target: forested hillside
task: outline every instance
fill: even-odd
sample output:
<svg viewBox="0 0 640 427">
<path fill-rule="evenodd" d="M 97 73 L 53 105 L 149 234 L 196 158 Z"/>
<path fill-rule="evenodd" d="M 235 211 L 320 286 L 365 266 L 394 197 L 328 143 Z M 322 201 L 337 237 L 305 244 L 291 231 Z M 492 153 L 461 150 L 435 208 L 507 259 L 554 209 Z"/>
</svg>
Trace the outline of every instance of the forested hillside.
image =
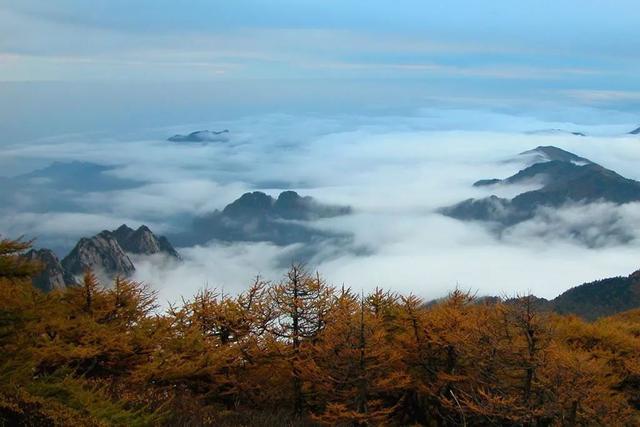
<svg viewBox="0 0 640 427">
<path fill-rule="evenodd" d="M 640 416 L 640 311 L 631 311 L 591 323 L 573 317 L 538 311 L 533 297 L 522 297 L 508 303 L 479 303 L 464 291 L 454 290 L 447 299 L 427 307 L 418 297 L 379 290 L 364 295 L 326 283 L 321 276 L 295 264 L 277 284 L 256 279 L 241 295 L 225 295 L 213 289 L 206 289 L 163 312 L 159 310 L 151 287 L 124 279 L 101 285 L 89 270 L 80 285 L 43 293 L 30 284 L 39 267 L 22 255 L 30 244 L 3 239 L 0 250 L 0 425 L 165 425 L 169 426 L 230 425 L 261 426 L 290 425 L 411 425 L 434 426 L 463 425 L 571 426 L 576 425 L 639 425 Z"/>
</svg>

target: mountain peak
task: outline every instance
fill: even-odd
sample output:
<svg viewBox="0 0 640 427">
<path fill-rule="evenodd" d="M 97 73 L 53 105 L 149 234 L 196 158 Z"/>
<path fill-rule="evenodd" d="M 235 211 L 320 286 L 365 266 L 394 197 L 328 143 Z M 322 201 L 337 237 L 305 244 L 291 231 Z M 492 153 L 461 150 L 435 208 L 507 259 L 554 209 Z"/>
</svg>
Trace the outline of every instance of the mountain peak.
<svg viewBox="0 0 640 427">
<path fill-rule="evenodd" d="M 302 198 L 297 192 L 291 190 L 287 190 L 280 193 L 277 200 L 279 201 L 283 201 L 298 200 Z"/>
<path fill-rule="evenodd" d="M 151 233 L 151 230 L 147 226 L 143 224 L 135 231 L 138 232 L 146 232 Z"/>
<path fill-rule="evenodd" d="M 569 162 L 579 164 L 587 164 L 594 163 L 587 159 L 565 150 L 554 146 L 539 146 L 534 149 L 520 153 L 519 156 L 529 158 L 531 164 L 552 161 L 558 161 Z"/>
<path fill-rule="evenodd" d="M 634 135 L 640 135 L 640 127 L 638 127 L 638 128 L 630 132 L 629 133 L 629 134 Z"/>
<path fill-rule="evenodd" d="M 91 238 L 81 238 L 74 248 L 62 261 L 63 268 L 71 274 L 77 276 L 83 274 L 85 270 L 91 269 L 107 276 L 113 276 L 117 275 L 130 276 L 135 271 L 135 267 L 118 242 L 115 237 L 111 232 L 105 230 Z"/>
<path fill-rule="evenodd" d="M 167 239 L 162 236 L 157 236 L 151 231 L 149 227 L 143 224 L 135 230 L 124 224 L 112 232 L 104 231 L 114 236 L 124 251 L 128 253 L 142 255 L 149 255 L 157 253 L 163 253 L 179 259 L 180 256 Z"/>
<path fill-rule="evenodd" d="M 178 259 L 181 257 L 164 236 L 157 237 L 146 225 L 142 225 L 135 231 L 127 227 L 131 232 L 126 235 L 116 237 L 119 243 L 124 250 L 129 253 L 141 255 L 150 255 L 159 253 L 163 253 Z M 113 234 L 117 236 L 118 229 Z"/>
<path fill-rule="evenodd" d="M 136 231 L 124 224 L 112 231 L 104 230 L 90 238 L 85 237 L 81 238 L 73 249 L 62 261 L 58 263 L 54 253 L 46 249 L 42 253 L 31 251 L 28 256 L 41 261 L 45 266 L 47 275 L 41 279 L 42 285 L 38 287 L 52 289 L 60 286 L 59 283 L 75 283 L 75 281 L 68 281 L 70 277 L 82 275 L 87 268 L 93 270 L 105 278 L 110 278 L 117 275 L 130 276 L 135 270 L 135 266 L 127 254 L 148 255 L 159 253 L 163 253 L 180 260 L 180 256 L 167 239 L 162 236 L 158 237 L 145 225 L 140 226 Z M 64 281 L 60 279 L 61 275 L 66 275 Z M 54 279 L 49 279 L 52 275 Z"/>
<path fill-rule="evenodd" d="M 309 224 L 314 220 L 350 214 L 352 209 L 348 206 L 336 206 L 323 204 L 308 196 L 300 196 L 296 191 L 282 191 L 275 200 L 272 196 L 260 191 L 248 192 L 229 204 L 221 211 L 216 211 L 194 220 L 191 232 L 177 237 L 182 244 L 205 243 L 215 239 L 225 241 L 269 241 L 281 245 L 285 245 L 307 241 L 321 237 L 325 237 L 329 234 L 315 229 Z"/>
<path fill-rule="evenodd" d="M 114 232 L 125 233 L 132 233 L 134 230 L 126 225 L 127 224 L 122 224 L 121 226 L 117 228 Z"/>
<path fill-rule="evenodd" d="M 527 151 L 521 154 L 528 156 L 538 156 L 537 161 L 510 177 L 502 180 L 484 180 L 476 182 L 474 186 L 478 187 L 499 184 L 525 184 L 534 182 L 543 186 L 534 190 L 526 191 L 510 199 L 490 197 L 466 200 L 440 210 L 445 215 L 462 220 L 478 220 L 492 223 L 504 228 L 533 218 L 541 207 L 560 207 L 567 204 L 588 203 L 603 201 L 617 204 L 621 204 L 640 201 L 640 182 L 629 179 L 586 159 L 556 147 L 546 146 Z M 589 246 L 597 246 L 603 243 L 591 234 L 577 230 L 573 235 Z M 620 238 L 625 239 L 624 235 L 620 233 Z"/>
<path fill-rule="evenodd" d="M 255 216 L 256 214 L 265 215 L 271 211 L 275 201 L 271 196 L 259 191 L 245 193 L 239 198 L 225 207 L 223 211 L 223 214 L 236 217 Z"/>
</svg>

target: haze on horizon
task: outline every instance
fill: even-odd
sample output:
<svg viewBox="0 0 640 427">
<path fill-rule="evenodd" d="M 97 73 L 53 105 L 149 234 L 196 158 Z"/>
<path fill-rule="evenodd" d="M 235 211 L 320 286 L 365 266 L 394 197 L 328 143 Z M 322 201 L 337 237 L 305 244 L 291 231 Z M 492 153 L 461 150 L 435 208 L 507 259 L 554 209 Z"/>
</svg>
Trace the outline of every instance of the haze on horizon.
<svg viewBox="0 0 640 427">
<path fill-rule="evenodd" d="M 427 106 L 464 106 L 554 115 L 553 119 L 606 121 L 612 118 L 567 109 L 601 108 L 636 113 L 640 102 L 640 93 L 636 3 L 631 0 L 494 1 L 480 2 L 457 0 L 445 2 L 406 0 L 395 2 L 373 0 L 364 5 L 357 1 L 238 0 L 233 2 L 142 0 L 134 2 L 119 0 L 80 1 L 0 0 L 0 18 L 0 125 L 5 136 L 2 143 L 73 132 L 118 130 L 171 125 L 276 111 L 318 111 L 372 113 L 415 110 Z"/>
</svg>

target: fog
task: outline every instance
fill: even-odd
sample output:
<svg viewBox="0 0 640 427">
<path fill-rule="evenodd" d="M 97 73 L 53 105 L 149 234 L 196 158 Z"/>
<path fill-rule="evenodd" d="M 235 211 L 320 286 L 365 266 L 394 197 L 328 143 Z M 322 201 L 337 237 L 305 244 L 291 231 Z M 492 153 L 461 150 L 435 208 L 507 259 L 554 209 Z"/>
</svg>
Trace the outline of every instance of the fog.
<svg viewBox="0 0 640 427">
<path fill-rule="evenodd" d="M 422 109 L 407 115 L 260 114 L 209 122 L 163 127 L 107 136 L 91 134 L 64 135 L 3 146 L 0 152 L 3 162 L 16 161 L 33 169 L 54 161 L 80 160 L 115 166 L 106 174 L 141 182 L 136 187 L 110 191 L 81 193 L 69 191 L 63 194 L 78 207 L 73 211 L 41 212 L 27 207 L 37 205 L 38 200 L 25 201 L 24 207 L 7 206 L 0 211 L 0 234 L 38 238 L 35 243 L 69 247 L 75 239 L 126 223 L 132 227 L 145 223 L 156 233 L 171 233 L 188 224 L 191 218 L 225 206 L 246 191 L 260 190 L 276 196 L 282 190 L 292 189 L 327 203 L 353 206 L 353 215 L 315 221 L 313 227 L 352 234 L 349 244 L 328 241 L 315 247 L 307 266 L 322 273 L 332 284 L 367 290 L 379 286 L 402 292 L 413 292 L 427 299 L 440 297 L 457 286 L 488 296 L 529 292 L 549 298 L 584 282 L 615 275 L 626 275 L 640 268 L 640 204 L 617 206 L 609 204 L 576 205 L 557 210 L 541 210 L 537 216 L 498 235 L 485 225 L 446 218 L 436 210 L 471 197 L 499 196 L 510 197 L 536 187 L 536 183 L 498 190 L 471 187 L 477 179 L 509 177 L 523 167 L 516 154 L 540 145 L 554 145 L 589 159 L 632 179 L 639 179 L 640 138 L 623 135 L 638 124 L 592 120 L 552 121 L 537 115 L 513 115 L 482 110 Z M 206 285 L 236 292 L 248 285 L 257 274 L 268 280 L 280 280 L 285 263 L 296 261 L 300 246 L 280 247 L 267 243 L 212 244 L 178 249 L 185 260 L 181 264 L 154 257 L 136 259 L 136 279 L 151 283 L 163 301 L 175 301 Z M 166 142 L 168 136 L 203 129 L 230 129 L 229 143 L 187 144 Z M 588 137 L 528 133 L 549 128 L 585 132 Z M 574 237 L 577 228 L 599 243 L 590 249 Z"/>
</svg>

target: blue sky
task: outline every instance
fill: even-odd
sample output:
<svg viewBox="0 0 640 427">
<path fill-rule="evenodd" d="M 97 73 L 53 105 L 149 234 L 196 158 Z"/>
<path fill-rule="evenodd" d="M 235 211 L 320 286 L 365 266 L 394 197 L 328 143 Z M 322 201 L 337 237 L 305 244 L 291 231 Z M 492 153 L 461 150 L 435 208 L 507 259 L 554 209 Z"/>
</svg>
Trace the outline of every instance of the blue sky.
<svg viewBox="0 0 640 427">
<path fill-rule="evenodd" d="M 283 93 L 282 103 L 314 102 L 354 103 L 357 98 L 371 106 L 412 101 L 415 107 L 434 102 L 518 108 L 524 102 L 535 103 L 540 109 L 551 103 L 637 112 L 640 107 L 640 28 L 637 24 L 640 5 L 634 0 L 453 0 L 441 1 L 419 0 L 260 0 L 176 0 L 0 0 L 0 94 L 21 103 L 27 97 L 35 103 L 50 104 L 52 99 L 35 99 L 55 91 L 74 93 L 85 84 L 116 85 L 124 92 L 133 87 L 152 103 L 156 89 L 139 89 L 145 85 L 171 86 L 176 93 L 181 85 L 197 83 L 203 95 L 219 93 L 222 84 L 227 99 L 269 98 L 274 105 Z M 76 90 L 45 88 L 43 81 L 75 85 Z M 110 97 L 110 89 L 94 87 L 95 96 Z M 275 80 L 296 82 L 290 85 L 266 83 Z M 250 95 L 245 87 L 256 88 Z M 25 86 L 38 81 L 41 86 Z"/>
<path fill-rule="evenodd" d="M 0 0 L 0 49 L 2 56 L 1 80 L 89 80 L 110 79 L 201 80 L 221 78 L 354 77 L 421 77 L 444 74 L 462 78 L 539 79 L 574 79 L 593 82 L 608 76 L 618 76 L 616 86 L 637 88 L 631 76 L 638 71 L 640 42 L 637 18 L 640 8 L 636 1 L 566 0 L 415 1 L 287 0 L 252 1 L 80 0 L 37 1 L 33 0 Z"/>
</svg>

